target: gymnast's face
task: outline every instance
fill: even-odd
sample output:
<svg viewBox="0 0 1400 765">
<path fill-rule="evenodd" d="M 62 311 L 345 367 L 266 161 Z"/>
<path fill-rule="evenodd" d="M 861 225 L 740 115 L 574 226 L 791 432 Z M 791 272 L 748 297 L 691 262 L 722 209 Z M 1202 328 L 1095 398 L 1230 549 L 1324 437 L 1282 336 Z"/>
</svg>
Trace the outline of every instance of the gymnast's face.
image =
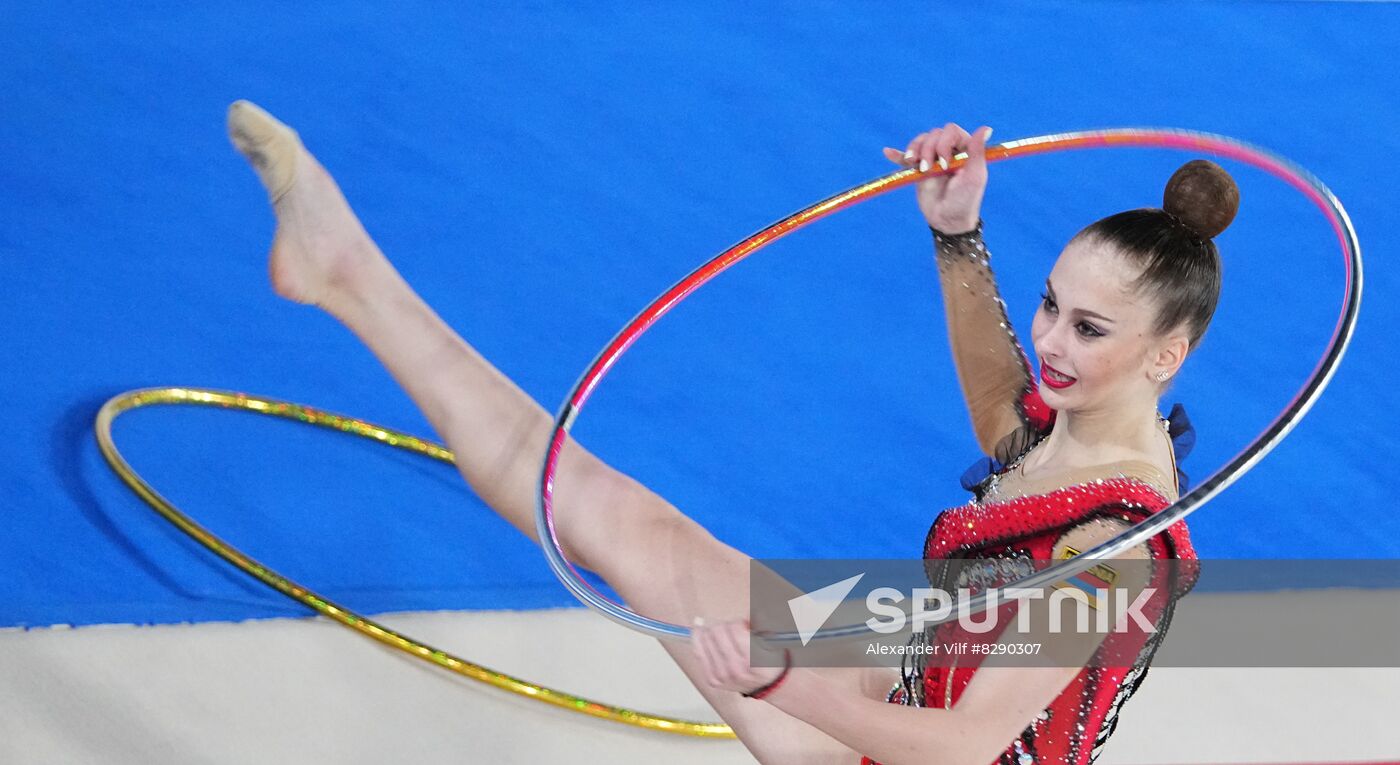
<svg viewBox="0 0 1400 765">
<path fill-rule="evenodd" d="M 1154 402 L 1161 388 L 1152 377 L 1161 367 L 1165 340 L 1153 331 L 1157 303 L 1137 291 L 1132 284 L 1141 271 L 1109 245 L 1086 238 L 1072 241 L 1062 253 L 1051 272 L 1033 322 L 1032 339 L 1040 369 L 1040 391 L 1047 405 L 1057 410 L 1083 412 L 1114 409 L 1149 399 Z"/>
</svg>

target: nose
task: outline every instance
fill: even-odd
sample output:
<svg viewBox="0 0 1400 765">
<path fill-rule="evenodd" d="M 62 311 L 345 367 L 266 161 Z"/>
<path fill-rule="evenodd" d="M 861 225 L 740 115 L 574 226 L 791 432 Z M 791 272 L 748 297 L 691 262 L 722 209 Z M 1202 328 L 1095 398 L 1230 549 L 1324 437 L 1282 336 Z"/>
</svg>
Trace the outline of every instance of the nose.
<svg viewBox="0 0 1400 765">
<path fill-rule="evenodd" d="M 1053 359 L 1058 359 L 1063 357 L 1067 344 L 1067 333 L 1070 329 L 1067 322 L 1056 318 L 1041 336 L 1038 345 L 1041 355 L 1046 358 Z"/>
</svg>

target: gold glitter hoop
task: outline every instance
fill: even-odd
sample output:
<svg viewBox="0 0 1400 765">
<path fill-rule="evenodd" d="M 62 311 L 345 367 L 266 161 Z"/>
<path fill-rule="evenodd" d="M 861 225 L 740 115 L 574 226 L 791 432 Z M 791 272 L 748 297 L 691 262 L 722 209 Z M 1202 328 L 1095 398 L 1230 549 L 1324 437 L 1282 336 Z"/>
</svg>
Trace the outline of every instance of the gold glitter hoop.
<svg viewBox="0 0 1400 765">
<path fill-rule="evenodd" d="M 164 387 L 128 391 L 110 399 L 100 408 L 95 421 L 96 440 L 106 461 L 123 482 L 167 521 L 226 561 L 284 595 L 345 626 L 394 649 L 473 680 L 512 693 L 586 715 L 661 732 L 705 738 L 735 738 L 732 728 L 722 723 L 685 720 L 610 705 L 537 684 L 474 663 L 411 638 L 340 605 L 283 576 L 214 535 L 163 497 L 126 462 L 115 445 L 111 432 L 113 420 L 126 411 L 152 405 L 190 405 L 209 406 L 273 416 L 348 433 L 455 465 L 454 453 L 439 444 L 355 418 L 289 402 L 244 393 L 185 387 Z"/>
</svg>

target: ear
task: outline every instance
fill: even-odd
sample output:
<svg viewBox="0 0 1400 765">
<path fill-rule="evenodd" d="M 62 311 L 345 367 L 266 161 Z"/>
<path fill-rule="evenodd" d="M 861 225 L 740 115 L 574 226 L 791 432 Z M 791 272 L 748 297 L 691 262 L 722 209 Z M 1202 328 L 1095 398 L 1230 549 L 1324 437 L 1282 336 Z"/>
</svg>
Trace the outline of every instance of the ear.
<svg viewBox="0 0 1400 765">
<path fill-rule="evenodd" d="M 1189 338 L 1183 333 L 1171 333 L 1163 339 L 1150 359 L 1148 373 L 1155 381 L 1166 382 L 1157 378 L 1164 372 L 1167 380 L 1175 376 L 1190 350 Z"/>
</svg>

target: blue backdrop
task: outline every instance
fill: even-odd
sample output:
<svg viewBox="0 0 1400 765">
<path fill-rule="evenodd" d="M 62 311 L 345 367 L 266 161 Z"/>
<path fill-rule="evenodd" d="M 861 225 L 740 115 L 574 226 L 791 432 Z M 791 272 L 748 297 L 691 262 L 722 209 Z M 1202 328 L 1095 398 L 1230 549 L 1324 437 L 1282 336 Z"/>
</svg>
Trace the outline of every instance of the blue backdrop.
<svg viewBox="0 0 1400 765">
<path fill-rule="evenodd" d="M 223 136 L 223 109 L 234 98 L 254 99 L 299 129 L 405 276 L 470 341 L 551 411 L 595 352 L 641 306 L 704 259 L 775 218 L 889 169 L 879 150 L 947 120 L 995 126 L 997 140 L 1098 126 L 1174 126 L 1229 134 L 1285 154 L 1320 175 L 1349 207 L 1370 258 L 1364 313 L 1348 358 L 1322 402 L 1270 458 L 1191 519 L 1198 550 L 1207 557 L 1400 557 L 1389 443 L 1397 236 L 1394 41 L 1400 38 L 1400 7 L 1366 3 L 996 3 L 958 11 L 927 3 L 837 4 L 414 4 L 248 3 L 223 11 L 181 4 L 19 3 L 0 27 L 0 274 L 5 438 L 0 443 L 0 625 L 236 619 L 301 613 L 184 540 L 121 486 L 97 455 L 90 424 L 101 401 L 128 388 L 176 384 L 230 388 L 299 400 L 429 434 L 426 423 L 375 360 L 335 321 L 271 295 L 263 262 L 273 223 L 262 190 Z M 977 454 L 950 365 L 929 238 L 907 189 L 812 226 L 733 269 L 668 317 L 625 357 L 584 412 L 575 435 L 743 550 L 770 557 L 915 555 L 936 511 L 965 499 L 956 479 Z M 204 524 L 287 574 L 361 609 L 545 607 L 572 603 L 532 546 L 478 503 L 450 469 L 337 435 L 239 414 L 184 409 L 135 412 L 118 423 L 117 436 L 135 466 Z M 1185 402 L 1200 433 L 1186 470 L 1199 479 L 1234 454 L 1294 395 L 1328 339 L 1342 294 L 1342 268 L 1331 233 L 1307 201 L 1274 178 L 1230 162 L 1243 191 L 1241 216 L 1219 240 L 1227 266 L 1221 306 L 1206 341 L 1164 403 Z M 1136 150 L 1055 155 L 994 166 L 984 217 L 1005 294 L 1023 338 L 1050 262 L 1075 230 L 1110 211 L 1159 204 L 1162 183 L 1186 154 Z"/>
</svg>

